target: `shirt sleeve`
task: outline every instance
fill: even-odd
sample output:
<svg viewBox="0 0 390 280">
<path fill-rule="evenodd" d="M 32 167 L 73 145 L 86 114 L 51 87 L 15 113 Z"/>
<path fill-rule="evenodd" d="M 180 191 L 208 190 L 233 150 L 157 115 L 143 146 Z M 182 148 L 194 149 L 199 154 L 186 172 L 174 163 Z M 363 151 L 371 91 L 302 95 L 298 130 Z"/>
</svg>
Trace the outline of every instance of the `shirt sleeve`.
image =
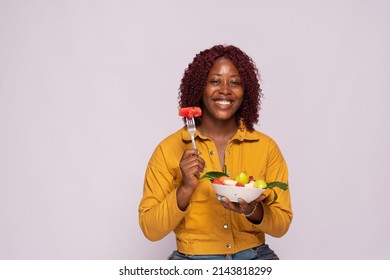
<svg viewBox="0 0 390 280">
<path fill-rule="evenodd" d="M 160 163 L 164 162 L 164 156 L 161 148 L 157 148 L 150 160 L 146 171 L 144 183 L 144 192 L 139 207 L 139 220 L 140 226 L 146 238 L 152 241 L 156 241 L 161 239 L 173 231 L 182 220 L 188 210 L 182 211 L 177 207 L 176 190 L 180 182 L 166 167 Z"/>
<path fill-rule="evenodd" d="M 262 203 L 264 213 L 262 222 L 258 225 L 259 229 L 265 233 L 275 237 L 281 237 L 287 232 L 291 223 L 293 217 L 290 194 L 290 185 L 287 190 L 282 190 L 276 187 L 274 189 L 278 196 L 276 200 L 274 192 L 269 189 L 264 193 L 268 196 Z M 268 156 L 267 162 L 266 177 L 266 182 L 280 181 L 288 184 L 288 168 L 284 158 L 277 144 L 271 139 L 269 143 Z"/>
</svg>

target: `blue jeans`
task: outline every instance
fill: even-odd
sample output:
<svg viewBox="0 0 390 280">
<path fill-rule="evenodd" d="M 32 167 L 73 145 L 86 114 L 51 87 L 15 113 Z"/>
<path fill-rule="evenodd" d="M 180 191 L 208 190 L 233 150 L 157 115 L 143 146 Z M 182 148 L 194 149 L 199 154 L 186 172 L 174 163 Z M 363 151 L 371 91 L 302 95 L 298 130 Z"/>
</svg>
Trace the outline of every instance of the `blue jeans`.
<svg viewBox="0 0 390 280">
<path fill-rule="evenodd" d="M 238 252 L 234 254 L 228 255 L 193 255 L 183 254 L 176 250 L 169 256 L 168 260 L 279 260 L 278 256 L 271 250 L 267 244 L 252 248 Z"/>
</svg>

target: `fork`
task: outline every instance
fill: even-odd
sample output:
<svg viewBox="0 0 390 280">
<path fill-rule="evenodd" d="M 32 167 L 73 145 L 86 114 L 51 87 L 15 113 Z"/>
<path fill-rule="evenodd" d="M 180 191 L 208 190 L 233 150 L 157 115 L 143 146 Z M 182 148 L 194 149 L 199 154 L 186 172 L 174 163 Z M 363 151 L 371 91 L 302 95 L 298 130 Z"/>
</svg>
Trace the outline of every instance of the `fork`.
<svg viewBox="0 0 390 280">
<path fill-rule="evenodd" d="M 195 149 L 196 149 L 195 138 L 194 140 L 194 135 L 196 131 L 195 121 L 193 117 L 191 118 L 187 118 L 187 129 L 191 137 L 192 144 L 192 148 Z"/>
</svg>

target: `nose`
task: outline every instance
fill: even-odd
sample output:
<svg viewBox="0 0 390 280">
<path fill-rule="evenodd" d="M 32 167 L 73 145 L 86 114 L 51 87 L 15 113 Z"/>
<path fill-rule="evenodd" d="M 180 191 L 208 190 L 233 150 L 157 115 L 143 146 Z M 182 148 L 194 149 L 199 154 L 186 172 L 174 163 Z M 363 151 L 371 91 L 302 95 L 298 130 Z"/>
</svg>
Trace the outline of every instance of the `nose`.
<svg viewBox="0 0 390 280">
<path fill-rule="evenodd" d="M 221 82 L 219 90 L 221 94 L 225 94 L 225 95 L 230 93 L 230 91 L 229 84 L 226 82 L 222 83 Z"/>
</svg>

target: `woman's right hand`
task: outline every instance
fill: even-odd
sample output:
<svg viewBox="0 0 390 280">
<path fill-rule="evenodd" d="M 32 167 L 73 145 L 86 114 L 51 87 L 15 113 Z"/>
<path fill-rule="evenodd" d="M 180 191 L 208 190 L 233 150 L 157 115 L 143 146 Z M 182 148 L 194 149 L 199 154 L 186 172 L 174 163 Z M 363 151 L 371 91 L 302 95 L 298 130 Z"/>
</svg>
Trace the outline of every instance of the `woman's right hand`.
<svg viewBox="0 0 390 280">
<path fill-rule="evenodd" d="M 192 149 L 185 151 L 180 161 L 180 167 L 182 175 L 182 187 L 190 189 L 195 190 L 198 184 L 199 173 L 203 172 L 205 163 L 203 159 L 199 155 L 198 150 Z"/>
<path fill-rule="evenodd" d="M 178 206 L 182 211 L 187 207 L 191 197 L 199 182 L 199 174 L 203 172 L 205 163 L 203 159 L 199 155 L 198 150 L 194 149 L 189 149 L 184 152 L 180 161 L 180 167 L 182 175 L 182 181 L 177 191 L 177 200 Z"/>
</svg>

